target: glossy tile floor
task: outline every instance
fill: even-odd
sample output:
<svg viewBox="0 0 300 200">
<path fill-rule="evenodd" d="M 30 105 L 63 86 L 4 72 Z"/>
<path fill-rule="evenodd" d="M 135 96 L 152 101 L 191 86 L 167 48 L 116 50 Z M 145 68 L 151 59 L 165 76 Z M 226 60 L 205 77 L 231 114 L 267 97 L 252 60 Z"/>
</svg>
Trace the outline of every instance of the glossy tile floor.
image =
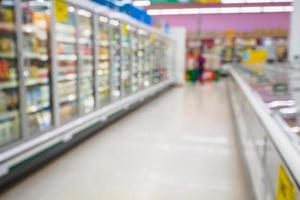
<svg viewBox="0 0 300 200">
<path fill-rule="evenodd" d="M 245 179 L 234 137 L 234 130 L 231 119 L 224 82 L 222 83 L 210 83 L 203 86 L 195 85 L 189 85 L 171 90 L 115 123 L 61 157 L 35 173 L 1 195 L 0 199 L 13 200 L 129 200 L 243 200 L 250 199 L 248 193 Z"/>
</svg>

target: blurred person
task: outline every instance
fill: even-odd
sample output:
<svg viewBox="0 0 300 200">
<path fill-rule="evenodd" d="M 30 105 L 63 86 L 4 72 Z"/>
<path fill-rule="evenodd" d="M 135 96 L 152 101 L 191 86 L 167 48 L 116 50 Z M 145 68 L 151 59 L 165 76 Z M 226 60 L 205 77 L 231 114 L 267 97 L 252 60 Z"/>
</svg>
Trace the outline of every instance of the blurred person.
<svg viewBox="0 0 300 200">
<path fill-rule="evenodd" d="M 198 60 L 197 66 L 198 64 L 197 69 L 197 77 L 198 81 L 202 84 L 204 83 L 203 79 L 203 75 L 205 70 L 205 66 L 204 68 L 206 60 L 203 55 L 202 53 L 202 49 L 200 49 L 202 48 L 198 49 L 197 54 L 197 62 Z"/>
<path fill-rule="evenodd" d="M 197 69 L 196 65 L 197 59 L 196 61 L 195 53 L 191 50 L 190 50 L 187 55 L 187 69 L 188 81 L 189 79 L 192 83 L 196 83 L 197 81 L 197 72 L 196 67 Z"/>
</svg>

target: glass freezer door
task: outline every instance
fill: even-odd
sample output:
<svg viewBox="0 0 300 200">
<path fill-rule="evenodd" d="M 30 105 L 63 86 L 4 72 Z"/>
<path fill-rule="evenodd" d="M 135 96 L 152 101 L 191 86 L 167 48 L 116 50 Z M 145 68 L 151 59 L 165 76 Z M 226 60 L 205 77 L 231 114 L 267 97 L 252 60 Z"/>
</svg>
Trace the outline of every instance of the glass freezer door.
<svg viewBox="0 0 300 200">
<path fill-rule="evenodd" d="M 50 128 L 52 124 L 52 110 L 50 96 L 50 76 L 49 35 L 50 13 L 51 14 L 49 2 L 29 1 L 22 1 L 22 25 L 24 61 L 24 71 L 26 90 L 26 102 L 27 122 L 29 134 L 32 134 L 40 132 Z"/>
<path fill-rule="evenodd" d="M 77 92 L 78 84 L 77 80 L 78 68 L 77 44 L 76 35 L 76 11 L 74 7 L 70 6 L 68 8 L 68 19 L 63 22 L 56 22 L 56 32 L 57 56 L 56 56 L 58 67 L 58 93 L 60 116 L 60 122 L 64 123 L 78 116 L 78 90 Z"/>
<path fill-rule="evenodd" d="M 148 32 L 145 32 L 144 39 L 144 49 L 145 47 L 144 54 L 144 67 L 143 74 L 144 80 L 143 84 L 144 88 L 146 88 L 150 86 L 151 80 L 151 49 L 150 36 Z"/>
<path fill-rule="evenodd" d="M 97 74 L 98 79 L 97 87 L 97 91 L 99 95 L 99 102 L 101 106 L 105 106 L 105 105 L 109 104 L 111 92 L 110 91 L 110 79 L 111 75 L 110 64 L 110 52 L 109 31 L 109 26 L 108 22 L 109 20 L 107 17 L 101 16 L 98 19 L 98 34 L 96 37 L 98 59 Z"/>
<path fill-rule="evenodd" d="M 160 67 L 161 63 L 160 48 L 160 40 L 157 39 L 155 42 L 154 53 L 155 51 L 155 59 L 156 57 L 154 64 L 153 83 L 156 84 L 160 82 Z"/>
<path fill-rule="evenodd" d="M 78 44 L 79 50 L 78 54 L 79 58 L 79 75 L 80 79 L 79 79 L 80 113 L 83 114 L 88 113 L 94 110 L 95 106 L 95 102 L 94 79 L 94 74 L 93 41 L 92 13 L 82 9 L 77 10 L 78 27 Z"/>
<path fill-rule="evenodd" d="M 138 39 L 138 35 L 137 28 L 132 26 L 132 27 L 129 33 L 130 34 L 131 44 L 130 42 L 131 48 L 130 47 L 131 51 L 131 93 L 133 93 L 137 92 L 139 88 L 138 83 L 138 66 L 139 62 L 138 55 L 139 50 Z"/>
<path fill-rule="evenodd" d="M 15 18 L 15 14 L 14 1 L 0 1 L 0 146 L 7 144 L 13 141 L 21 138 L 20 129 L 19 107 L 18 82 L 18 75 L 17 64 L 18 66 L 16 51 L 16 35 Z"/>
<path fill-rule="evenodd" d="M 138 32 L 138 55 L 137 53 L 138 59 L 138 82 L 139 90 L 142 90 L 144 87 L 144 68 L 145 62 L 144 58 L 145 52 L 145 41 L 144 37 L 145 31 L 143 29 L 139 29 Z"/>
<path fill-rule="evenodd" d="M 111 34 L 110 33 L 111 49 L 111 77 L 111 100 L 114 101 L 118 100 L 121 96 L 121 26 L 119 21 L 111 18 L 110 22 Z"/>
<path fill-rule="evenodd" d="M 122 59 L 121 58 L 122 64 L 122 71 L 121 69 L 122 76 L 121 74 L 122 79 L 123 95 L 126 96 L 130 94 L 131 92 L 131 53 L 132 53 L 130 48 L 131 46 L 131 40 L 129 32 L 131 31 L 132 27 L 131 25 L 124 23 L 122 23 L 122 47 L 121 53 Z"/>
</svg>

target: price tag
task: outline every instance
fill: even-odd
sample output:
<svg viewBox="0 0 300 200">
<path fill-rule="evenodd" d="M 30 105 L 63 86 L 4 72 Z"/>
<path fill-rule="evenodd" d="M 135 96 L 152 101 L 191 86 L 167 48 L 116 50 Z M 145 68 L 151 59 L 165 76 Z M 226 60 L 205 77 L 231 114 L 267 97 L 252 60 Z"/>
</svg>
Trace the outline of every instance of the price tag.
<svg viewBox="0 0 300 200">
<path fill-rule="evenodd" d="M 278 178 L 277 195 L 277 200 L 296 200 L 296 192 L 294 184 L 290 178 L 283 165 L 280 165 L 279 167 Z"/>
<path fill-rule="evenodd" d="M 123 33 L 125 36 L 129 36 L 128 35 L 129 32 L 127 23 L 123 23 L 122 30 L 123 28 Z"/>
<path fill-rule="evenodd" d="M 60 22 L 66 22 L 68 19 L 68 6 L 66 0 L 55 0 L 54 2 L 55 16 L 57 21 Z"/>
</svg>

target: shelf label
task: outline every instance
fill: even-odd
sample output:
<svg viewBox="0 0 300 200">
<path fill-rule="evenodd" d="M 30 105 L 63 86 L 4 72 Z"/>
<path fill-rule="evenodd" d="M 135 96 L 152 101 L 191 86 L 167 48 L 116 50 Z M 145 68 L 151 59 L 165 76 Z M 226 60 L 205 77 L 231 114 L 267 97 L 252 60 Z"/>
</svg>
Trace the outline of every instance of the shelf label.
<svg viewBox="0 0 300 200">
<path fill-rule="evenodd" d="M 54 2 L 55 16 L 57 21 L 60 22 L 66 22 L 68 19 L 68 6 L 66 0 L 55 0 Z"/>
<path fill-rule="evenodd" d="M 296 191 L 295 187 L 286 170 L 283 165 L 280 165 L 279 167 L 278 178 L 277 195 L 277 200 L 295 200 L 296 198 Z"/>
<path fill-rule="evenodd" d="M 126 36 L 128 36 L 129 32 L 128 28 L 128 24 L 124 23 L 123 24 L 122 30 L 123 28 L 123 34 Z"/>
</svg>

